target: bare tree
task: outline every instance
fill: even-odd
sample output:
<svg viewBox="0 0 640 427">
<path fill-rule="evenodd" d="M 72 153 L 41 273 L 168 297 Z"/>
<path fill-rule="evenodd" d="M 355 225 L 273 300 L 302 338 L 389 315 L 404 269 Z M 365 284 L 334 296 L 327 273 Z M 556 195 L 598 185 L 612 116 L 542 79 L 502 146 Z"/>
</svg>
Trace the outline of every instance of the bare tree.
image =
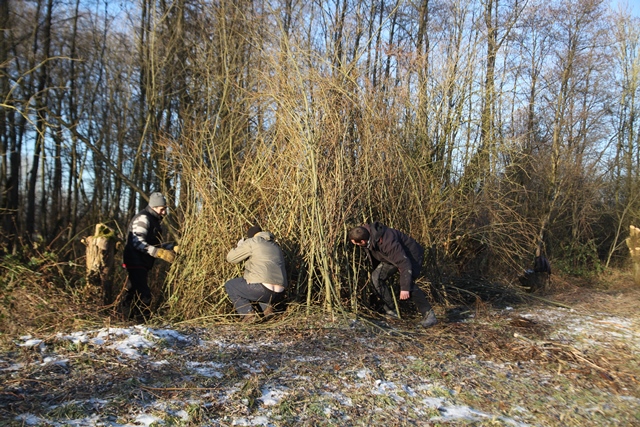
<svg viewBox="0 0 640 427">
<path fill-rule="evenodd" d="M 50 55 L 51 41 L 51 26 L 53 10 L 53 0 L 48 0 L 45 6 L 44 19 L 42 30 L 42 52 L 41 56 L 38 36 L 40 24 L 36 26 L 36 34 L 34 38 L 33 53 L 34 57 L 40 56 L 42 63 L 39 69 L 35 98 L 36 130 L 35 141 L 29 176 L 27 196 L 26 230 L 29 237 L 33 239 L 33 235 L 37 228 L 36 219 L 36 190 L 38 174 L 39 169 L 44 175 L 44 167 L 41 166 L 41 157 L 44 151 L 45 139 L 45 135 L 47 131 L 47 104 L 49 84 L 49 76 L 48 72 Z M 38 11 L 35 18 L 39 20 L 39 11 L 44 1 L 40 0 L 38 3 Z M 38 217 L 42 229 L 43 214 Z M 44 187 L 41 194 L 44 195 Z M 40 206 L 42 210 L 46 206 Z"/>
<path fill-rule="evenodd" d="M 619 99 L 615 113 L 615 132 L 614 136 L 615 148 L 611 167 L 609 204 L 611 211 L 611 215 L 616 221 L 612 224 L 614 231 L 611 238 L 606 261 L 606 267 L 610 263 L 615 253 L 620 251 L 621 241 L 621 235 L 626 228 L 635 225 L 631 222 L 640 216 L 640 208 L 638 196 L 638 184 L 639 166 L 638 141 L 639 135 L 637 117 L 639 113 L 640 77 L 640 33 L 637 18 L 632 17 L 629 11 L 620 11 L 614 16 L 615 32 L 615 60 L 620 71 L 619 77 L 616 81 Z"/>
</svg>

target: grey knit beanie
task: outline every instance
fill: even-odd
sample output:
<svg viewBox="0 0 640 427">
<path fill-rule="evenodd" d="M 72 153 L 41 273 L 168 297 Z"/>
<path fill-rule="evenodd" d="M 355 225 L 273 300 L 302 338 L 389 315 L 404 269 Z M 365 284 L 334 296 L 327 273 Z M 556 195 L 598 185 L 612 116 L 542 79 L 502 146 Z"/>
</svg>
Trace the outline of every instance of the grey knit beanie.
<svg viewBox="0 0 640 427">
<path fill-rule="evenodd" d="M 167 205 L 165 197 L 159 192 L 155 192 L 150 195 L 149 202 L 149 206 L 153 208 L 154 207 L 166 207 Z"/>
</svg>

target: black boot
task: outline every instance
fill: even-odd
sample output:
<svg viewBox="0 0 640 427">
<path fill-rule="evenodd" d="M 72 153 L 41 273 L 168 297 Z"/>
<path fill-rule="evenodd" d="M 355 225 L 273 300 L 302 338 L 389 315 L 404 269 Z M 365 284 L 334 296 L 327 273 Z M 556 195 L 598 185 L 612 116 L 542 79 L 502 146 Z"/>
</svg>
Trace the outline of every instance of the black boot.
<svg viewBox="0 0 640 427">
<path fill-rule="evenodd" d="M 438 321 L 433 310 L 429 310 L 423 317 L 423 319 L 417 324 L 420 326 L 425 328 L 429 328 L 433 326 L 438 323 Z"/>
</svg>

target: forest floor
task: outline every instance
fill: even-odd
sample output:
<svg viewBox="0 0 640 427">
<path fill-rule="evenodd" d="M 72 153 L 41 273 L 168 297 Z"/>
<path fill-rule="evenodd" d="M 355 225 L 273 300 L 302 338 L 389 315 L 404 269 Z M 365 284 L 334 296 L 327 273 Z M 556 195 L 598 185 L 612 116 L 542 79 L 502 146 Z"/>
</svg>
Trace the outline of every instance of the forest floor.
<svg viewBox="0 0 640 427">
<path fill-rule="evenodd" d="M 631 426 L 640 424 L 640 289 L 628 279 L 614 285 L 585 288 L 564 284 L 552 294 L 520 305 L 497 307 L 485 302 L 471 307 L 435 307 L 441 323 L 428 330 L 414 328 L 415 319 L 389 321 L 381 318 L 349 315 L 306 315 L 293 308 L 266 323 L 246 326 L 238 323 L 203 327 L 167 325 L 157 326 L 106 325 L 85 331 L 61 331 L 48 336 L 17 336 L 0 351 L 0 425 L 15 426 L 378 426 Z"/>
</svg>

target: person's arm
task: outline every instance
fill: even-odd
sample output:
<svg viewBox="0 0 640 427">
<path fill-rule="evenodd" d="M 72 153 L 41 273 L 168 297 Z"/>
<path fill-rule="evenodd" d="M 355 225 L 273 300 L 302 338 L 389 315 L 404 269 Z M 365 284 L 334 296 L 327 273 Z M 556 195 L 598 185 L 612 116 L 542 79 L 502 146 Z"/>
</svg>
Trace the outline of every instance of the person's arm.
<svg viewBox="0 0 640 427">
<path fill-rule="evenodd" d="M 132 233 L 132 241 L 133 247 L 137 250 L 148 254 L 153 257 L 156 257 L 158 248 L 151 245 L 147 242 L 147 238 L 150 224 L 148 219 L 146 215 L 139 215 L 133 222 L 131 231 Z"/>
<path fill-rule="evenodd" d="M 390 263 L 397 267 L 400 275 L 399 281 L 401 292 L 400 299 L 408 299 L 412 281 L 412 265 L 410 259 L 407 255 L 405 250 L 398 241 L 384 236 L 383 238 L 382 247 L 387 258 Z M 388 239 L 385 241 L 385 237 Z"/>
<path fill-rule="evenodd" d="M 226 260 L 231 263 L 236 264 L 241 262 L 245 260 L 251 256 L 252 244 L 251 246 L 250 238 L 246 240 L 242 240 L 238 242 L 238 246 L 230 250 L 226 257 Z"/>
</svg>

